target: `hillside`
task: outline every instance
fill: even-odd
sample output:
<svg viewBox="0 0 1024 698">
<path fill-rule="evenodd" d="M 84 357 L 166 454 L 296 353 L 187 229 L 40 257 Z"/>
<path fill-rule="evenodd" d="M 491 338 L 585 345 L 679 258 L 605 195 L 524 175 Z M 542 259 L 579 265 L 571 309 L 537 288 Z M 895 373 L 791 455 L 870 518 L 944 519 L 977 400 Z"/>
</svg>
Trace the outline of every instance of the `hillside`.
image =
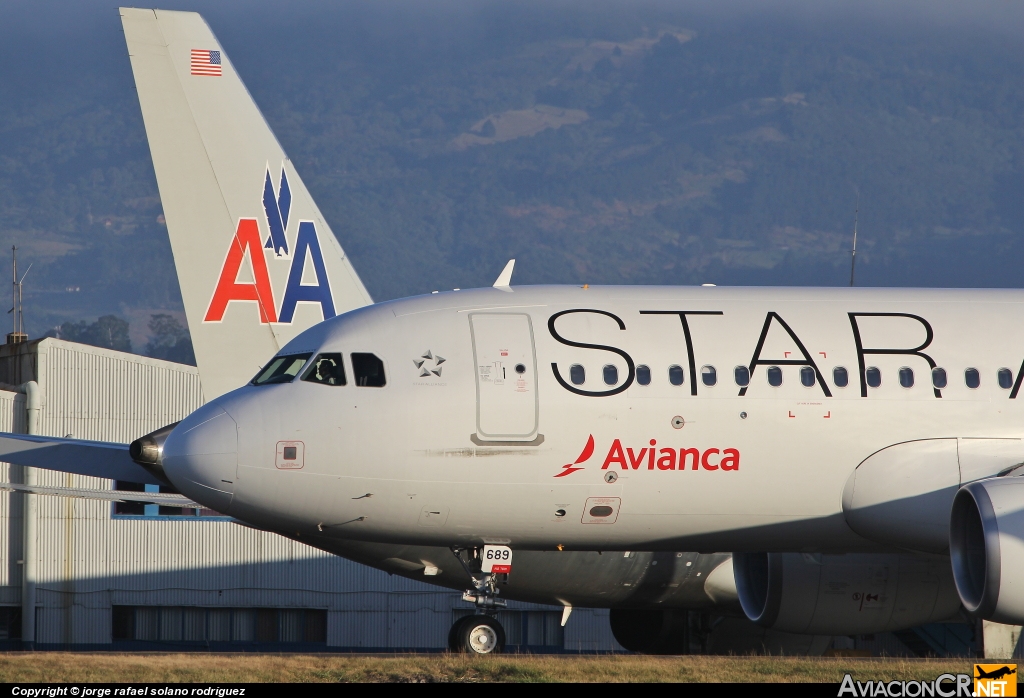
<svg viewBox="0 0 1024 698">
<path fill-rule="evenodd" d="M 711 12 L 658 4 L 482 3 L 433 6 L 396 2 L 371 6 L 347 2 L 282 8 L 227 3 L 201 7 L 377 300 L 449 288 L 490 284 L 508 258 L 517 257 L 516 283 L 847 284 L 854 209 L 860 199 L 858 281 L 864 285 L 1021 286 L 1017 262 L 1024 248 L 1024 34 L 1016 5 L 980 5 L 973 15 L 941 5 L 906 5 L 903 13 L 843 4 L 808 13 L 798 4 L 769 12 L 736 3 Z M 35 335 L 60 322 L 116 313 L 143 327 L 150 313 L 181 310 L 155 183 L 116 12 L 94 3 L 68 9 L 56 4 L 0 10 L 0 62 L 8 76 L 0 84 L 0 245 L 19 244 L 21 260 L 36 264 L 26 284 L 28 329 Z"/>
</svg>

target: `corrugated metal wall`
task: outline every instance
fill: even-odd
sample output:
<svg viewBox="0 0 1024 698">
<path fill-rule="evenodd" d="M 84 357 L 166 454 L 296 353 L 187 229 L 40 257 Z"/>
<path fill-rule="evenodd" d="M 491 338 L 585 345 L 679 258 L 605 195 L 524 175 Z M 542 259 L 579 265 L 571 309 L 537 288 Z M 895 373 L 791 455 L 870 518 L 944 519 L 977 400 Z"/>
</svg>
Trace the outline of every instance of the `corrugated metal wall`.
<svg viewBox="0 0 1024 698">
<path fill-rule="evenodd" d="M 20 603 L 21 567 L 17 562 L 21 558 L 22 522 L 22 496 L 3 491 L 0 495 L 0 549 L 0 604 L 11 605 Z M 26 432 L 25 395 L 0 389 L 0 430 L 11 432 Z M 0 462 L 0 477 L 6 482 L 23 480 L 21 468 Z"/>
<path fill-rule="evenodd" d="M 178 421 L 201 405 L 203 401 L 198 372 L 193 368 L 168 362 L 51 339 L 38 343 L 36 379 L 44 391 L 44 406 L 41 416 L 41 431 L 45 434 L 126 443 L 168 424 Z"/>
<path fill-rule="evenodd" d="M 301 608 L 328 609 L 327 646 L 362 648 L 443 648 L 455 609 L 468 607 L 457 593 L 383 573 L 283 538 L 222 520 L 171 518 L 149 520 L 112 518 L 112 505 L 101 501 L 40 496 L 39 501 L 37 645 L 110 644 L 112 605 Z M 36 379 L 43 391 L 41 433 L 124 443 L 183 418 L 203 402 L 198 374 L 192 367 L 51 339 L 0 347 L 0 380 L 13 385 Z M 0 604 L 20 603 L 21 495 L 0 494 L 0 555 Z M 565 633 L 566 650 L 609 650 L 617 647 L 608 630 L 607 612 L 575 611 Z M 24 395 L 0 389 L 0 430 L 25 432 Z M 38 483 L 82 487 L 111 487 L 110 481 L 39 470 Z M 17 482 L 22 476 L 18 467 L 9 474 Z M 515 608 L 543 608 L 527 604 L 510 604 Z M 8 465 L 2 464 L 0 475 L 8 477 Z"/>
</svg>

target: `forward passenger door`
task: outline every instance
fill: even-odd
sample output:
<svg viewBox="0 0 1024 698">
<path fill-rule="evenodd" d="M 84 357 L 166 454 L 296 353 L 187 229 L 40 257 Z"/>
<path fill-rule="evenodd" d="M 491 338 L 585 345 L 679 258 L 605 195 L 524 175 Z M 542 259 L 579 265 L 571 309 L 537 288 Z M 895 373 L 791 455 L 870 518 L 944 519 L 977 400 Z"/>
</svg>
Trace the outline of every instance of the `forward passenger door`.
<svg viewBox="0 0 1024 698">
<path fill-rule="evenodd" d="M 538 427 L 538 401 L 536 361 L 532 323 L 529 315 L 516 313 L 472 313 L 470 317 L 476 376 L 477 412 L 477 439 L 484 441 L 505 441 L 528 442 L 536 438 Z"/>
</svg>

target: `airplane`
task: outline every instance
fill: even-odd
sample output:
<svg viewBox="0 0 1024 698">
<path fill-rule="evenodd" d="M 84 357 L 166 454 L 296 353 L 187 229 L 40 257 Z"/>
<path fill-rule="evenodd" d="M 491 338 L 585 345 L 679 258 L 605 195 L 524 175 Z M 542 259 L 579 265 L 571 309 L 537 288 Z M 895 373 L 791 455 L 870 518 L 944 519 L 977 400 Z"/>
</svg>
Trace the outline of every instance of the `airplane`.
<svg viewBox="0 0 1024 698">
<path fill-rule="evenodd" d="M 464 592 L 478 612 L 453 624 L 449 646 L 464 652 L 500 652 L 505 635 L 493 612 L 508 598 L 564 606 L 563 624 L 573 607 L 611 608 L 615 635 L 628 650 L 671 651 L 680 642 L 679 609 L 737 613 L 772 631 L 813 635 L 871 634 L 953 619 L 961 613 L 1005 623 L 1024 623 L 1024 592 L 1020 582 L 1024 447 L 1018 400 L 1024 369 L 1023 293 L 1013 290 L 669 287 L 513 286 L 511 260 L 491 288 L 456 290 L 375 304 L 209 27 L 196 13 L 124 8 L 120 11 L 206 402 L 185 419 L 126 445 L 0 433 L 0 458 L 13 463 L 128 481 L 171 485 L 185 500 L 376 568 Z"/>
<path fill-rule="evenodd" d="M 1005 665 L 997 669 L 987 672 L 979 666 L 974 667 L 977 674 L 975 678 L 982 679 L 993 679 L 997 680 L 1016 673 L 1016 669 Z"/>
</svg>

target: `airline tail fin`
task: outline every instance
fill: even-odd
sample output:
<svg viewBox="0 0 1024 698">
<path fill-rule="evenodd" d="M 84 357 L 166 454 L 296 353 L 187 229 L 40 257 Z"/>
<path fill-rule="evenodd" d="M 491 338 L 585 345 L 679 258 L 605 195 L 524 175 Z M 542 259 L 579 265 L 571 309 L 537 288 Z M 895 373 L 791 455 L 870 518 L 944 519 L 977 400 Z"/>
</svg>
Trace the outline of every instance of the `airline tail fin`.
<svg viewBox="0 0 1024 698">
<path fill-rule="evenodd" d="M 211 399 L 243 384 L 288 341 L 307 327 L 373 301 L 208 25 L 198 13 L 122 8 L 120 12 L 205 398 Z"/>
</svg>

